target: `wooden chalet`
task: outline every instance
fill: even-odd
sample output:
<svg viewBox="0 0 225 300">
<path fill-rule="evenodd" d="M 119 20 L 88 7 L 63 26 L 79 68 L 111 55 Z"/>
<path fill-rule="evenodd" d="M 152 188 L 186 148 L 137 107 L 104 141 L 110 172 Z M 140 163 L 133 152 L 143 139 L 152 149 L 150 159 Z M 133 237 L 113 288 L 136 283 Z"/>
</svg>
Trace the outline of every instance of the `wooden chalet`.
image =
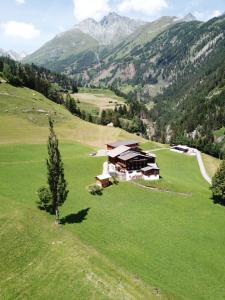
<svg viewBox="0 0 225 300">
<path fill-rule="evenodd" d="M 110 144 L 108 145 L 120 145 L 107 152 L 109 153 L 108 154 L 108 159 L 109 163 L 115 165 L 117 170 L 120 171 L 124 170 L 125 171 L 140 171 L 144 168 L 148 166 L 148 164 L 155 164 L 155 162 L 156 158 L 154 154 L 148 154 L 139 149 L 139 143 L 134 141 L 124 141 L 126 142 L 121 142 Z M 132 147 L 131 147 L 127 145 L 132 145 Z"/>
</svg>

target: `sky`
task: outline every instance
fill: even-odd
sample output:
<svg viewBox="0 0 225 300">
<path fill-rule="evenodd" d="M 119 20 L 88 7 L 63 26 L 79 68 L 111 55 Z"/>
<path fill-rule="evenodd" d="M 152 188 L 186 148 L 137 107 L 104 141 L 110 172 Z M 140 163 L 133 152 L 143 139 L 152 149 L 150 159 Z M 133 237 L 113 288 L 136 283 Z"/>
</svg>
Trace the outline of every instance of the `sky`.
<svg viewBox="0 0 225 300">
<path fill-rule="evenodd" d="M 206 21 L 225 12 L 225 0 L 131 0 L 0 0 L 0 47 L 6 50 L 10 49 L 19 52 L 31 53 L 40 48 L 43 44 L 51 39 L 57 34 L 71 28 L 77 23 L 89 17 L 99 20 L 110 12 L 114 11 L 123 16 L 126 16 L 147 21 L 152 21 L 162 16 L 174 16 L 181 17 L 189 13 L 193 13 L 200 21 Z"/>
</svg>

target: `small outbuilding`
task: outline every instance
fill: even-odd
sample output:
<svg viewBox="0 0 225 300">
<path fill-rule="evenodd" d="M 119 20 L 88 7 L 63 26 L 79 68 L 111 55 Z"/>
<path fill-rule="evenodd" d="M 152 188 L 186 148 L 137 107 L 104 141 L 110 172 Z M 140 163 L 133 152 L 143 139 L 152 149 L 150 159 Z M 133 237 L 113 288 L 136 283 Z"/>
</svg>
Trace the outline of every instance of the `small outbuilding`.
<svg viewBox="0 0 225 300">
<path fill-rule="evenodd" d="M 189 151 L 189 147 L 184 145 L 174 145 L 176 146 L 172 146 L 171 149 L 173 151 L 179 152 L 182 153 L 188 153 Z"/>
<path fill-rule="evenodd" d="M 111 185 L 111 184 L 110 180 L 111 176 L 107 174 L 104 174 L 96 176 L 96 184 L 99 186 L 103 188 L 105 188 Z"/>
<path fill-rule="evenodd" d="M 157 164 L 153 163 L 155 164 L 149 164 L 148 166 L 141 169 L 141 172 L 144 180 L 158 180 L 160 175 L 160 170 L 157 165 Z"/>
</svg>

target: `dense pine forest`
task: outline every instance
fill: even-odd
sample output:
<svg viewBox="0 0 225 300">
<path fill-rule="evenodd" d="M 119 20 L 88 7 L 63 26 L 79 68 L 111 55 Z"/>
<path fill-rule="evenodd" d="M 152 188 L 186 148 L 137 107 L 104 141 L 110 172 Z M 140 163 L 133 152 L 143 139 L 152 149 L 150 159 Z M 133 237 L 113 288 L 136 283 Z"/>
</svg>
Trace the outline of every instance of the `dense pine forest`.
<svg viewBox="0 0 225 300">
<path fill-rule="evenodd" d="M 11 84 L 15 86 L 24 86 L 37 91 L 41 93 L 48 98 L 53 101 L 59 104 L 63 104 L 63 93 L 70 91 L 77 92 L 77 85 L 75 81 L 64 75 L 55 73 L 42 67 L 39 67 L 33 64 L 22 64 L 13 60 L 8 57 L 1 56 L 0 59 L 0 74 Z"/>
</svg>

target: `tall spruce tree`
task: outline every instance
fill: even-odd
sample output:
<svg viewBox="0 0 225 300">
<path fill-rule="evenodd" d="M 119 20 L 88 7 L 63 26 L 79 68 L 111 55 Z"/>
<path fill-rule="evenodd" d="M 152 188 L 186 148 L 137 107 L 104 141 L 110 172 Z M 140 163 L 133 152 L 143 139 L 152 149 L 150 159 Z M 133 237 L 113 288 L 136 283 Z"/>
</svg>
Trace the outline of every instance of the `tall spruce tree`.
<svg viewBox="0 0 225 300">
<path fill-rule="evenodd" d="M 225 205 L 225 161 L 224 159 L 220 166 L 214 177 L 213 176 L 211 191 L 212 189 L 213 197 L 214 201 L 221 204 Z"/>
<path fill-rule="evenodd" d="M 48 177 L 48 181 L 49 189 L 51 193 L 52 206 L 52 211 L 55 215 L 57 224 L 59 222 L 59 208 L 65 202 L 69 191 L 67 189 L 67 183 L 64 177 L 64 168 L 63 163 L 61 159 L 61 155 L 58 146 L 58 140 L 54 130 L 53 121 L 50 117 L 49 120 L 49 126 L 50 132 L 48 140 L 48 154 L 49 156 L 47 160 Z"/>
</svg>

